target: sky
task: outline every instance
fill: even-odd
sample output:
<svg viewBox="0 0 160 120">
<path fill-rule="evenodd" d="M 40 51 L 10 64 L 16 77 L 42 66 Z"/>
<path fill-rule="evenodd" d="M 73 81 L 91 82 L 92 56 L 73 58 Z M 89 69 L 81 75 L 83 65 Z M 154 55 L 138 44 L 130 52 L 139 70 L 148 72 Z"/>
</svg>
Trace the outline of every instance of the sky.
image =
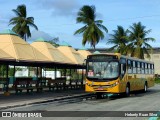
<svg viewBox="0 0 160 120">
<path fill-rule="evenodd" d="M 153 37 L 157 41 L 149 43 L 154 47 L 160 47 L 160 0 L 0 0 L 0 31 L 7 29 L 12 29 L 13 26 L 8 25 L 11 18 L 16 16 L 12 10 L 17 8 L 18 5 L 25 4 L 27 8 L 27 17 L 34 17 L 34 22 L 37 26 L 39 30 L 37 31 L 30 27 L 32 36 L 32 37 L 27 40 L 30 43 L 37 39 L 41 37 L 47 40 L 51 40 L 52 38 L 59 37 L 60 42 L 64 41 L 68 43 L 75 48 L 82 48 L 82 35 L 74 35 L 74 32 L 78 29 L 84 26 L 83 24 L 77 24 L 76 21 L 77 13 L 83 5 L 95 5 L 96 9 L 97 20 L 103 20 L 103 25 L 107 27 L 108 31 L 109 32 L 105 34 L 105 38 L 98 43 L 95 48 L 107 48 L 112 46 L 111 44 L 107 44 L 107 40 L 109 39 L 109 34 L 113 34 L 113 30 L 117 30 L 117 25 L 120 25 L 127 29 L 134 23 L 141 22 L 148 30 L 150 29 L 152 30 L 148 37 Z M 85 47 L 90 49 L 90 44 L 86 44 Z"/>
</svg>

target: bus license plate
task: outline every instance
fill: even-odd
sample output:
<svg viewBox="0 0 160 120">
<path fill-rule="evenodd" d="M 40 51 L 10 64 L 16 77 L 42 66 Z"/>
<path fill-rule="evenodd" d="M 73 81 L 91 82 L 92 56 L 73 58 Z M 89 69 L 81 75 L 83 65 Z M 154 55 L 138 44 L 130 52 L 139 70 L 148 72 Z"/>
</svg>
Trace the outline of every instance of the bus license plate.
<svg viewBox="0 0 160 120">
<path fill-rule="evenodd" d="M 103 90 L 103 88 L 101 87 L 99 88 L 97 89 L 99 90 Z"/>
</svg>

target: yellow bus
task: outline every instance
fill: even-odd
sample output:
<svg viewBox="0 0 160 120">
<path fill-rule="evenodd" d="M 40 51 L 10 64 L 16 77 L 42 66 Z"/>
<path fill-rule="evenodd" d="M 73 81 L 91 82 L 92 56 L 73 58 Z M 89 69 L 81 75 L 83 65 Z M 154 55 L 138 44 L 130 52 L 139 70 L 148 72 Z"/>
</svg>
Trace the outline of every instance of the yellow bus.
<svg viewBox="0 0 160 120">
<path fill-rule="evenodd" d="M 99 97 L 104 93 L 110 93 L 114 94 L 125 93 L 126 96 L 129 96 L 131 91 L 144 90 L 144 92 L 146 92 L 148 88 L 154 86 L 154 63 L 149 61 L 144 60 L 131 57 L 124 56 L 118 53 L 114 53 L 112 54 L 95 54 L 87 56 L 86 65 L 86 79 L 85 90 L 86 92 L 95 93 L 97 94 L 97 97 Z"/>
</svg>

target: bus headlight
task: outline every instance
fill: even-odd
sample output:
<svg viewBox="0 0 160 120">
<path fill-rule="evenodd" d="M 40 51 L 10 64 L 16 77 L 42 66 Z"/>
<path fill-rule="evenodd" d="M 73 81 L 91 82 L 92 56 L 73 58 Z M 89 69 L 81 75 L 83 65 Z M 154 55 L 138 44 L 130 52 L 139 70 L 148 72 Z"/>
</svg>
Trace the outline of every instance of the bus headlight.
<svg viewBox="0 0 160 120">
<path fill-rule="evenodd" d="M 93 80 L 91 86 L 95 84 L 94 83 Z"/>
<path fill-rule="evenodd" d="M 93 86 L 87 82 L 86 81 L 86 85 L 91 86 Z"/>
<path fill-rule="evenodd" d="M 118 85 L 118 82 L 115 82 L 115 83 L 110 86 L 112 87 L 116 87 L 114 86 Z"/>
<path fill-rule="evenodd" d="M 95 85 L 94 84 L 93 80 L 91 84 L 90 85 L 87 81 L 86 84 L 86 85 L 91 86 Z"/>
</svg>

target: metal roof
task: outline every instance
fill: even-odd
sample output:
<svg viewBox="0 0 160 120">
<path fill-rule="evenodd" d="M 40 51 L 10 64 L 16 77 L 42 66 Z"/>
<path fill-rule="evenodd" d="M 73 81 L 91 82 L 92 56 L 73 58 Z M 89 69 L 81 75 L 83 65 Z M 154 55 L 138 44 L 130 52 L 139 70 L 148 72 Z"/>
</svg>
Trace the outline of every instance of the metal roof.
<svg viewBox="0 0 160 120">
<path fill-rule="evenodd" d="M 18 36 L 18 34 L 17 34 L 13 31 L 9 29 L 5 29 L 7 30 L 3 30 L 1 33 L 0 31 L 0 35 L 14 35 Z"/>
<path fill-rule="evenodd" d="M 98 51 L 96 51 L 92 54 L 100 54 L 100 52 Z"/>
<path fill-rule="evenodd" d="M 10 34 L 6 35 L 2 34 L 0 36 L 0 49 L 1 49 L 11 56 L 12 57 L 18 61 L 47 61 L 45 62 L 49 61 L 49 59 L 41 53 L 39 52 L 35 49 L 33 47 L 18 36 L 17 36 Z"/>
<path fill-rule="evenodd" d="M 37 39 L 36 38 L 35 42 L 45 42 L 45 40 L 41 37 Z"/>
<path fill-rule="evenodd" d="M 83 55 L 83 60 L 88 58 L 87 57 L 87 56 L 92 54 L 90 53 L 92 52 L 90 52 L 86 50 L 81 50 L 83 49 L 77 51 L 82 57 Z"/>
<path fill-rule="evenodd" d="M 83 64 L 83 56 L 80 55 L 74 48 L 67 46 L 59 46 L 57 49 L 61 51 L 64 55 L 70 59 L 71 59 L 74 64 Z"/>
<path fill-rule="evenodd" d="M 63 41 L 58 45 L 62 46 L 66 46 L 70 47 L 72 46 L 68 43 L 64 41 Z"/>
<path fill-rule="evenodd" d="M 50 43 L 46 42 L 34 42 L 30 45 L 33 47 L 48 58 L 53 62 L 64 63 L 73 64 L 72 60 L 71 60 L 67 57 L 60 51 L 52 45 Z"/>
</svg>

